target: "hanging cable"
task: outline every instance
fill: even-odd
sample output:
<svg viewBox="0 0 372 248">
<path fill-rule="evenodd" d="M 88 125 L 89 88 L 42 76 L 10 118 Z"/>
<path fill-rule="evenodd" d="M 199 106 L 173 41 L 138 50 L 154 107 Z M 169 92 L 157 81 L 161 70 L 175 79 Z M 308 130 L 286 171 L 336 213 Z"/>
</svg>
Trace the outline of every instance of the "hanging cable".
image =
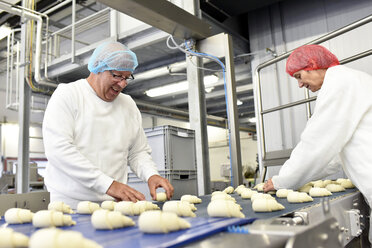
<svg viewBox="0 0 372 248">
<path fill-rule="evenodd" d="M 177 44 L 174 39 L 172 35 L 170 35 L 167 39 L 166 43 L 168 47 L 169 48 L 173 50 L 177 49 L 190 56 L 194 56 L 211 59 L 213 61 L 214 61 L 220 65 L 222 69 L 223 75 L 224 87 L 225 95 L 225 99 L 227 116 L 229 116 L 228 102 L 227 95 L 226 77 L 225 73 L 226 71 L 225 66 L 216 56 L 209 54 L 205 53 L 201 53 L 193 51 L 189 46 L 189 44 L 190 44 L 194 45 L 195 41 L 189 40 L 184 42 L 184 45 L 186 49 L 182 48 L 181 45 Z M 227 124 L 228 132 L 229 136 L 228 137 L 230 161 L 230 169 L 231 179 L 230 184 L 232 187 L 233 183 L 234 176 L 232 172 L 231 151 L 231 127 L 229 118 L 227 118 Z M 173 46 L 169 43 L 170 39 L 172 41 L 174 46 Z M 205 70 L 204 69 L 204 68 L 197 67 L 197 68 Z"/>
</svg>

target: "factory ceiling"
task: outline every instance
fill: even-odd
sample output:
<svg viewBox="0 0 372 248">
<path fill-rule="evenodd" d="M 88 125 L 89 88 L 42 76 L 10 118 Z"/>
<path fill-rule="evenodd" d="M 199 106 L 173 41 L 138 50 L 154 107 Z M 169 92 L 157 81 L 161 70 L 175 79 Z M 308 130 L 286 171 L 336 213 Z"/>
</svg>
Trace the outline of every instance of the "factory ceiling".
<svg viewBox="0 0 372 248">
<path fill-rule="evenodd" d="M 238 111 L 241 128 L 255 132 L 255 124 L 248 120 L 255 117 L 249 49 L 248 15 L 250 11 L 278 2 L 280 0 L 236 0 L 232 1 L 218 0 L 200 0 L 200 6 L 202 13 L 202 19 L 212 26 L 213 33 L 227 32 L 232 35 L 234 44 L 236 83 L 237 98 L 239 102 Z M 167 110 L 173 109 L 188 112 L 188 102 L 187 89 L 173 94 L 151 97 L 146 94 L 150 89 L 179 82 L 186 81 L 185 56 L 181 51 L 169 49 L 166 45 L 166 36 L 157 40 L 148 41 L 148 45 L 134 46 L 139 60 L 139 65 L 135 75 L 136 79 L 124 91 L 140 103 L 149 103 L 147 104 L 138 104 L 142 111 L 171 117 L 180 116 Z M 217 76 L 218 80 L 209 87 L 206 87 L 206 106 L 208 115 L 227 118 L 224 89 L 221 70 L 217 64 L 206 60 L 204 66 L 207 70 L 203 71 L 205 76 L 212 75 Z M 57 64 L 53 70 L 53 63 L 49 69 L 51 78 L 61 82 L 69 82 L 87 76 L 89 72 L 86 68 L 86 63 L 81 66 L 76 66 L 71 69 L 58 69 Z M 65 6 L 49 14 L 49 19 L 50 30 L 54 31 L 63 28 L 69 24 L 65 21 L 71 19 L 71 4 L 66 4 Z M 77 18 L 82 18 L 103 9 L 102 3 L 91 0 L 77 0 Z M 13 28 L 19 26 L 20 20 L 18 16 L 14 16 L 3 11 L 0 15 L 0 25 L 7 24 Z M 150 32 L 157 32 L 153 30 L 144 30 L 139 36 L 134 34 L 120 39 L 124 44 L 140 42 L 147 43 L 140 37 L 145 36 Z M 36 10 L 42 13 L 56 5 L 60 1 L 41 0 L 36 3 Z M 0 46 L 1 51 L 6 50 L 6 43 L 2 39 Z M 17 1 L 4 1 L 13 4 L 21 4 Z M 150 109 L 149 105 L 158 106 L 159 108 Z"/>
</svg>

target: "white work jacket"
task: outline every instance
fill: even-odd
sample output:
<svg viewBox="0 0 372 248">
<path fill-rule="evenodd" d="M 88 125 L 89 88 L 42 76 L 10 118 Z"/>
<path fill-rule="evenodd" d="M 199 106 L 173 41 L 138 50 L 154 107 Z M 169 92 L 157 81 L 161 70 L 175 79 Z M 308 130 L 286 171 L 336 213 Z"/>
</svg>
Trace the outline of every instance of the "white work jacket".
<svg viewBox="0 0 372 248">
<path fill-rule="evenodd" d="M 113 102 L 107 102 L 98 97 L 85 78 L 69 84 L 60 84 L 52 96 L 46 110 L 43 123 L 43 135 L 45 150 L 48 161 L 45 177 L 45 183 L 51 194 L 51 200 L 61 200 L 75 208 L 78 202 L 83 200 L 96 201 L 112 200 L 113 198 L 105 194 L 114 180 L 123 183 L 127 183 L 128 164 L 132 170 L 140 178 L 145 181 L 153 175 L 158 174 L 156 166 L 151 157 L 151 149 L 148 145 L 146 137 L 142 127 L 142 120 L 141 115 L 135 103 L 130 96 L 121 93 Z"/>
<path fill-rule="evenodd" d="M 338 154 L 342 162 L 344 171 L 349 178 L 358 188 L 367 200 L 371 207 L 372 201 L 372 149 L 372 77 L 366 73 L 339 65 L 327 69 L 323 84 L 317 97 L 316 104 L 313 115 L 308 122 L 305 129 L 301 135 L 301 139 L 293 151 L 290 157 L 282 167 L 278 175 L 272 177 L 272 181 L 276 189 L 285 188 L 296 189 L 304 184 L 316 179 L 320 179 L 328 175 L 327 164 Z"/>
</svg>

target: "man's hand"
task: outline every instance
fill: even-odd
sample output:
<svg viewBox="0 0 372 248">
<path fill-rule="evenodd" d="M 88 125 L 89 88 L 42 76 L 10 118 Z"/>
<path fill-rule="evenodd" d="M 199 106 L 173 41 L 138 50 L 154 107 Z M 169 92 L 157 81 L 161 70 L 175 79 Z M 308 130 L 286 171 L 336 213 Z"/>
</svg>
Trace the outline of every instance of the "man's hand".
<svg viewBox="0 0 372 248">
<path fill-rule="evenodd" d="M 140 200 L 145 200 L 145 196 L 143 194 L 127 185 L 116 181 L 113 181 L 113 182 L 109 188 L 106 193 L 107 194 L 115 198 L 116 200 L 121 201 L 129 201 L 136 202 Z"/>
<path fill-rule="evenodd" d="M 158 175 L 152 175 L 148 180 L 148 188 L 149 186 L 151 196 L 153 200 L 156 200 L 156 189 L 160 187 L 164 188 L 166 192 L 168 200 L 173 196 L 174 190 L 173 186 L 172 186 L 168 180 Z"/>
<path fill-rule="evenodd" d="M 266 192 L 275 190 L 272 180 L 273 179 L 270 179 L 264 184 L 263 189 L 265 193 L 266 193 Z"/>
</svg>

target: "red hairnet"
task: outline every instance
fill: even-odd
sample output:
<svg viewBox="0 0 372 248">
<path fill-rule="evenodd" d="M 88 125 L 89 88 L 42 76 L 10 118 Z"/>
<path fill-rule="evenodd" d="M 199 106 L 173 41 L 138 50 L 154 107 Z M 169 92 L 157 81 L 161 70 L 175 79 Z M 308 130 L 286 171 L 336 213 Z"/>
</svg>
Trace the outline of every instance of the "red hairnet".
<svg viewBox="0 0 372 248">
<path fill-rule="evenodd" d="M 286 67 L 286 71 L 291 77 L 296 72 L 301 70 L 305 70 L 307 71 L 321 69 L 326 69 L 333 66 L 339 65 L 339 61 L 338 61 L 337 57 L 324 47 L 319 45 L 306 45 L 298 48 L 293 51 L 287 60 Z"/>
</svg>

